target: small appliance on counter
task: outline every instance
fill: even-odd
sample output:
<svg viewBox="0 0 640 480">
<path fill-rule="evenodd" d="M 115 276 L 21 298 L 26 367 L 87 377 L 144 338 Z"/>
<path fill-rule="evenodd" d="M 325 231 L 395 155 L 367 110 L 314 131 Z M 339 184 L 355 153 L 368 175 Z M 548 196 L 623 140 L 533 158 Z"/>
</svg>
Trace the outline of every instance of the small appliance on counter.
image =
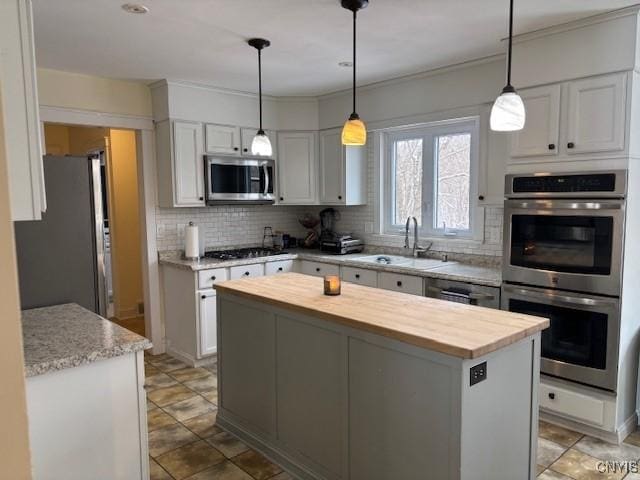
<svg viewBox="0 0 640 480">
<path fill-rule="evenodd" d="M 332 208 L 326 208 L 320 212 L 320 222 L 321 226 L 320 243 L 320 247 L 321 251 L 340 255 L 363 252 L 364 246 L 364 242 L 356 238 L 349 234 L 343 234 L 335 232 L 335 224 L 340 218 L 340 213 L 336 210 Z"/>
</svg>

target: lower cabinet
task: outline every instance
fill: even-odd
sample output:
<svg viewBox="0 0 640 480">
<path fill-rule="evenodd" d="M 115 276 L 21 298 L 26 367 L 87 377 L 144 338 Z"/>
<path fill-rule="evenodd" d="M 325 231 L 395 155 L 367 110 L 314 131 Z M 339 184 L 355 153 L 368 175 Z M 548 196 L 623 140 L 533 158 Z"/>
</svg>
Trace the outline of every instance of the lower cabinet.
<svg viewBox="0 0 640 480">
<path fill-rule="evenodd" d="M 201 357 L 216 353 L 217 349 L 217 324 L 216 291 L 211 289 L 197 292 L 198 301 L 199 338 L 200 336 L 198 356 Z"/>
<path fill-rule="evenodd" d="M 354 268 L 352 267 L 341 267 L 341 278 L 345 281 L 371 287 L 378 287 L 378 273 L 374 270 Z"/>
<path fill-rule="evenodd" d="M 422 277 L 385 272 L 380 272 L 378 275 L 378 287 L 383 289 L 396 291 L 416 295 L 423 295 L 424 290 Z"/>
<path fill-rule="evenodd" d="M 299 267 L 301 273 L 307 275 L 319 276 L 332 275 L 340 275 L 340 266 L 326 263 L 302 260 Z"/>
</svg>

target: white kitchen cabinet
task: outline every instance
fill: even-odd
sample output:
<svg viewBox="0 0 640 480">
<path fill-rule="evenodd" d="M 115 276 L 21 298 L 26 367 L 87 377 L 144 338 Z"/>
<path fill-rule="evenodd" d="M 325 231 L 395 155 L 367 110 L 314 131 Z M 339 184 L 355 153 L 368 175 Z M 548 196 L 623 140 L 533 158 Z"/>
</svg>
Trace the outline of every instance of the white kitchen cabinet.
<svg viewBox="0 0 640 480">
<path fill-rule="evenodd" d="M 200 338 L 199 347 L 199 357 L 210 355 L 216 353 L 217 349 L 217 319 L 216 296 L 216 291 L 210 288 L 209 290 L 197 292 L 198 300 L 199 337 Z"/>
<path fill-rule="evenodd" d="M 279 261 L 269 262 L 265 263 L 265 275 L 271 275 L 289 272 L 293 271 L 293 260 L 285 260 L 283 261 Z"/>
<path fill-rule="evenodd" d="M 570 82 L 567 88 L 568 93 L 567 130 L 566 146 L 568 154 L 574 154 L 623 150 L 625 146 L 626 84 L 626 73 L 609 75 L 596 77 Z"/>
<path fill-rule="evenodd" d="M 232 267 L 229 270 L 229 278 L 232 280 L 243 278 L 248 278 L 264 276 L 264 266 L 261 262 L 256 264 L 244 265 Z"/>
<path fill-rule="evenodd" d="M 316 132 L 278 132 L 277 136 L 278 142 L 278 194 L 279 204 L 291 204 L 295 205 L 306 204 L 313 204 L 317 202 L 317 171 Z"/>
<path fill-rule="evenodd" d="M 205 147 L 206 153 L 213 154 L 240 154 L 241 140 L 240 127 L 230 125 L 206 124 L 205 127 Z"/>
<path fill-rule="evenodd" d="M 251 146 L 254 138 L 258 130 L 254 128 L 241 128 L 241 151 L 243 156 L 252 156 L 251 150 Z M 265 133 L 269 139 L 271 143 L 272 147 L 272 155 L 268 157 L 260 157 L 263 158 L 277 158 L 277 141 L 276 132 L 269 130 L 265 130 Z"/>
<path fill-rule="evenodd" d="M 196 207 L 205 205 L 204 184 L 204 169 L 202 124 L 197 122 L 175 121 L 166 121 L 156 123 L 156 151 L 158 183 L 158 199 L 160 207 Z"/>
<path fill-rule="evenodd" d="M 560 115 L 561 84 L 547 86 L 529 89 L 519 92 L 524 102 L 526 113 L 526 121 L 523 130 L 513 133 L 512 138 L 511 157 L 522 157 L 556 155 L 558 151 Z"/>
<path fill-rule="evenodd" d="M 367 170 L 366 147 L 350 146 L 342 146 L 340 129 L 320 132 L 319 191 L 319 199 L 321 204 L 336 205 L 362 205 L 367 203 Z"/>
<path fill-rule="evenodd" d="M 198 280 L 198 289 L 207 289 L 211 288 L 216 284 L 228 280 L 228 272 L 226 268 L 219 268 L 217 269 L 213 269 L 201 270 L 197 272 Z"/>
<path fill-rule="evenodd" d="M 3 0 L 0 4 L 0 111 L 4 131 L 12 220 L 40 220 L 46 208 L 46 200 L 44 184 L 41 132 L 37 91 L 32 14 L 32 5 L 30 0 Z"/>
<path fill-rule="evenodd" d="M 330 264 L 304 260 L 300 262 L 300 273 L 308 275 L 318 276 L 333 275 L 340 275 L 340 267 L 337 265 Z"/>
<path fill-rule="evenodd" d="M 344 281 L 366 286 L 371 287 L 377 287 L 377 272 L 374 270 L 364 269 L 349 267 L 341 267 L 341 277 Z"/>
<path fill-rule="evenodd" d="M 423 278 L 415 276 L 385 272 L 378 272 L 378 288 L 406 293 L 416 295 L 423 295 L 424 291 L 423 283 Z"/>
</svg>

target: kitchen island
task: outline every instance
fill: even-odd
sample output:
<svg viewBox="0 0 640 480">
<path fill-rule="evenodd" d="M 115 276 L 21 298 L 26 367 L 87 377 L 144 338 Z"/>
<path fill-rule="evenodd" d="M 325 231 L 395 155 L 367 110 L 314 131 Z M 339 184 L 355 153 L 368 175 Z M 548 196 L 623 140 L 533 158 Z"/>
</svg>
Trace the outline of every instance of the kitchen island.
<svg viewBox="0 0 640 480">
<path fill-rule="evenodd" d="M 219 424 L 271 458 L 301 479 L 387 480 L 391 479 L 514 480 L 535 478 L 540 340 L 540 332 L 550 324 L 547 319 L 481 308 L 344 283 L 341 296 L 324 296 L 323 279 L 294 273 L 218 283 Z"/>
<path fill-rule="evenodd" d="M 128 480 L 149 478 L 147 444 L 146 396 L 144 390 L 144 371 L 143 350 L 152 346 L 149 340 L 125 329 L 76 304 L 64 304 L 22 311 L 22 319 L 26 382 L 27 405 L 32 465 L 34 480 L 84 480 L 95 479 Z"/>
</svg>

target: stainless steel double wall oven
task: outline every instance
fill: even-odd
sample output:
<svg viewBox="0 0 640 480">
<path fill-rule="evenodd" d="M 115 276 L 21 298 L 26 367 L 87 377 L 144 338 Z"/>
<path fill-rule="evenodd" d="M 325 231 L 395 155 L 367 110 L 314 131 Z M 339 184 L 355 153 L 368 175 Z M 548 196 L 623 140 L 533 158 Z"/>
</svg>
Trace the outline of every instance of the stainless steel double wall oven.
<svg viewBox="0 0 640 480">
<path fill-rule="evenodd" d="M 541 369 L 543 373 L 612 391 L 616 388 L 620 322 L 620 301 L 624 236 L 626 184 L 626 171 L 584 173 L 519 175 L 509 175 L 506 179 L 502 308 L 506 310 L 548 317 L 552 322 L 542 335 L 542 356 Z"/>
</svg>

